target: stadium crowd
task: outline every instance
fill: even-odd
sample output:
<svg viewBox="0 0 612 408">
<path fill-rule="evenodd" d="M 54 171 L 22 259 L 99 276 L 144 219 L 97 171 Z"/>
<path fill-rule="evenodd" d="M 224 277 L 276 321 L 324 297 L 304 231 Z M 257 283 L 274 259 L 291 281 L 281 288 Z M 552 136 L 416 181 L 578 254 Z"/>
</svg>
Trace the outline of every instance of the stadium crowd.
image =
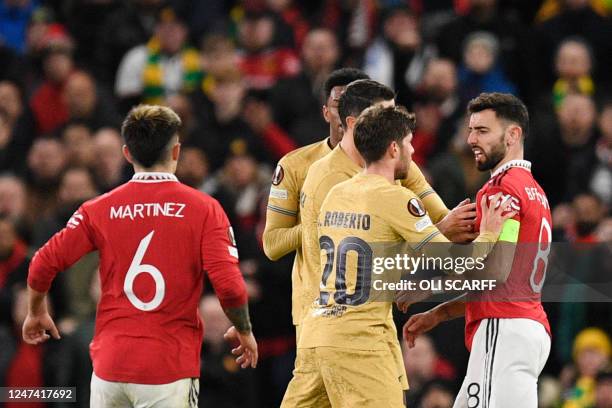
<svg viewBox="0 0 612 408">
<path fill-rule="evenodd" d="M 206 295 L 199 306 L 205 322 L 200 401 L 206 407 L 277 407 L 291 377 L 295 355 L 294 329 L 291 322 L 291 255 L 273 263 L 264 256 L 260 243 L 272 171 L 278 159 L 294 149 L 325 138 L 330 131 L 321 114 L 323 82 L 333 70 L 346 65 L 363 69 L 370 77 L 395 89 L 398 101 L 417 114 L 414 158 L 449 208 L 476 193 L 489 176 L 476 170 L 472 152 L 466 141 L 465 104 L 481 92 L 511 92 L 521 97 L 530 108 L 531 126 L 526 143 L 526 158 L 532 161 L 534 175 L 546 192 L 553 212 L 553 241 L 563 243 L 559 255 L 553 250 L 551 263 L 579 281 L 610 283 L 612 175 L 612 3 L 604 0 L 242 0 L 171 1 L 151 0 L 0 0 L 0 386 L 77 386 L 78 406 L 87 406 L 91 364 L 88 352 L 99 290 L 97 253 L 90 254 L 59 276 L 51 291 L 53 313 L 63 338 L 35 348 L 21 341 L 21 326 L 27 310 L 25 280 L 32 253 L 59 231 L 82 202 L 112 189 L 132 177 L 121 152 L 120 119 L 137 103 L 165 104 L 175 110 L 183 120 L 181 157 L 176 175 L 184 183 L 219 199 L 236 232 L 243 274 L 247 280 L 254 329 L 260 344 L 260 364 L 256 370 L 239 370 L 222 335 L 230 325 L 214 295 Z M 611 334 L 612 298 L 606 302 L 576 302 L 570 293 L 544 305 L 552 324 L 553 348 L 540 383 L 540 407 L 612 408 Z M 408 407 L 451 407 L 467 363 L 462 319 L 440 326 L 404 354 L 411 388 L 407 395 Z M 398 328 L 408 317 L 397 313 Z M 409 314 L 429 308 L 412 307 Z"/>
</svg>

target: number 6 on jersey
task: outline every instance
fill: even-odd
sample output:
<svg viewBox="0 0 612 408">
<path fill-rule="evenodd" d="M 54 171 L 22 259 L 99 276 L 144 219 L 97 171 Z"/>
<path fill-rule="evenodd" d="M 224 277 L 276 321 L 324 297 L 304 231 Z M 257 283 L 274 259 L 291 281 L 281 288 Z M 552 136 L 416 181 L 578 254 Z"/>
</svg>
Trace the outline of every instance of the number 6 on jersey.
<svg viewBox="0 0 612 408">
<path fill-rule="evenodd" d="M 151 311 L 157 308 L 163 300 L 165 293 L 165 282 L 159 269 L 152 265 L 146 264 L 141 264 L 143 258 L 153 237 L 155 231 L 154 230 L 142 239 L 133 258 L 130 266 L 127 272 L 124 283 L 124 291 L 128 299 L 132 304 L 136 308 L 143 311 Z M 155 294 L 152 300 L 148 302 L 144 302 L 137 297 L 133 290 L 134 281 L 140 273 L 147 273 L 155 280 Z"/>
</svg>

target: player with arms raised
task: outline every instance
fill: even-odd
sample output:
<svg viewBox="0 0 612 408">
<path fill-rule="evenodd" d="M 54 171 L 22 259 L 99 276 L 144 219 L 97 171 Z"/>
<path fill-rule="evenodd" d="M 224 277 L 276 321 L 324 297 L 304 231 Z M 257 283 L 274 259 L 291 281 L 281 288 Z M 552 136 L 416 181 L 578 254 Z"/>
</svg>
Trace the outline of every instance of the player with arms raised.
<svg viewBox="0 0 612 408">
<path fill-rule="evenodd" d="M 129 406 L 197 407 L 199 383 L 202 324 L 197 311 L 206 272 L 228 317 L 234 325 L 228 334 L 239 339 L 241 345 L 234 351 L 242 368 L 257 364 L 257 345 L 251 330 L 245 285 L 238 267 L 238 254 L 227 217 L 217 201 L 180 183 L 174 175 L 180 150 L 177 132 L 181 124 L 179 117 L 167 107 L 142 105 L 132 109 L 123 123 L 122 132 L 125 142 L 123 153 L 136 170 L 132 180 L 108 193 L 85 203 L 75 212 L 65 228 L 49 240 L 33 257 L 28 275 L 29 311 L 23 327 L 23 339 L 30 344 L 39 344 L 50 337 L 59 338 L 59 333 L 47 310 L 45 296 L 56 274 L 68 268 L 85 254 L 95 250 L 100 252 L 101 297 L 98 305 L 94 337 L 90 346 L 93 369 L 90 403 L 92 407 Z"/>
<path fill-rule="evenodd" d="M 427 312 L 412 316 L 404 327 L 404 335 L 411 347 L 418 335 L 430 330 L 441 322 L 465 315 L 466 323 L 465 341 L 470 354 L 466 376 L 455 403 L 454 408 L 475 407 L 537 407 L 537 385 L 538 377 L 546 362 L 550 349 L 550 327 L 540 299 L 551 243 L 551 212 L 545 193 L 533 177 L 530 170 L 531 164 L 523 159 L 523 142 L 528 133 L 529 121 L 527 108 L 519 99 L 509 94 L 492 93 L 481 95 L 470 102 L 467 110 L 470 115 L 468 143 L 472 146 L 478 170 L 491 172 L 491 178 L 477 194 L 477 199 L 487 198 L 501 193 L 508 198 L 516 215 L 505 223 L 499 240 L 514 244 L 509 270 L 502 279 L 503 283 L 493 291 L 474 293 L 440 305 Z M 478 212 L 476 225 L 481 227 L 481 212 Z"/>
</svg>

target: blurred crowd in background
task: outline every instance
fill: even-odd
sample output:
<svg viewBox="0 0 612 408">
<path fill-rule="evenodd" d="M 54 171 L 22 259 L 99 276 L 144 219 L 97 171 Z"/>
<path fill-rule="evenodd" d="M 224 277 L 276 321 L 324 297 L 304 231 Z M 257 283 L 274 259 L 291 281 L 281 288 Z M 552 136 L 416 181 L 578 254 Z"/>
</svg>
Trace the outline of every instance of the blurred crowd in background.
<svg viewBox="0 0 612 408">
<path fill-rule="evenodd" d="M 554 241 L 565 243 L 560 265 L 578 280 L 596 271 L 602 281 L 610 282 L 612 175 L 612 2 L 608 0 L 175 0 L 0 0 L 0 386 L 77 386 L 78 406 L 87 407 L 91 366 L 88 353 L 99 291 L 97 254 L 90 254 L 58 277 L 51 291 L 51 304 L 63 338 L 34 348 L 21 343 L 20 328 L 27 310 L 25 279 L 31 254 L 62 227 L 80 203 L 130 180 L 132 170 L 121 154 L 120 120 L 135 103 L 152 103 L 170 106 L 182 117 L 182 152 L 176 176 L 183 182 L 220 200 L 234 227 L 249 292 L 253 323 L 260 346 L 260 364 L 256 370 L 240 371 L 221 336 L 230 324 L 215 297 L 208 293 L 200 303 L 205 322 L 200 399 L 201 407 L 277 407 L 291 376 L 295 355 L 295 337 L 290 315 L 291 255 L 273 263 L 263 256 L 261 241 L 272 168 L 286 152 L 327 137 L 329 129 L 322 116 L 322 83 L 335 68 L 354 66 L 397 91 L 397 102 L 416 112 L 415 160 L 449 208 L 475 194 L 489 176 L 477 171 L 466 137 L 465 103 L 482 92 L 511 92 L 521 97 L 530 108 L 531 126 L 526 142 L 526 159 L 533 161 L 533 173 L 547 194 L 553 213 Z M 612 303 L 562 302 L 545 303 L 553 330 L 553 349 L 541 380 L 540 407 L 612 408 L 611 345 Z M 440 326 L 404 354 L 411 388 L 407 395 L 408 407 L 437 408 L 450 407 L 466 368 L 467 354 L 463 339 L 462 319 Z M 411 309 L 410 314 L 432 307 L 428 304 Z M 407 317 L 397 315 L 398 328 Z"/>
</svg>

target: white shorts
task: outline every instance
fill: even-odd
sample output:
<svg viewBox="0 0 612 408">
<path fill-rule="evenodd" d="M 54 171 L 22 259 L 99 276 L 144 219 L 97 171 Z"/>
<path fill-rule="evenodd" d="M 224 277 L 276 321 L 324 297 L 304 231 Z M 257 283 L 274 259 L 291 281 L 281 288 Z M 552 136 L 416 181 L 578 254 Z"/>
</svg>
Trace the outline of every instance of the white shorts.
<svg viewBox="0 0 612 408">
<path fill-rule="evenodd" d="M 543 325 L 534 320 L 521 318 L 511 318 L 503 319 L 493 318 L 482 320 L 474 337 L 465 379 L 455 401 L 453 408 L 537 408 L 537 386 L 538 378 L 549 356 L 551 340 Z"/>
<path fill-rule="evenodd" d="M 195 378 L 189 378 L 181 379 L 171 383 L 157 385 L 111 382 L 102 379 L 98 377 L 93 373 L 91 381 L 90 408 L 120 407 L 147 408 L 164 408 L 168 407 L 185 408 L 196 408 L 198 405 L 199 383 L 199 379 Z"/>
</svg>

